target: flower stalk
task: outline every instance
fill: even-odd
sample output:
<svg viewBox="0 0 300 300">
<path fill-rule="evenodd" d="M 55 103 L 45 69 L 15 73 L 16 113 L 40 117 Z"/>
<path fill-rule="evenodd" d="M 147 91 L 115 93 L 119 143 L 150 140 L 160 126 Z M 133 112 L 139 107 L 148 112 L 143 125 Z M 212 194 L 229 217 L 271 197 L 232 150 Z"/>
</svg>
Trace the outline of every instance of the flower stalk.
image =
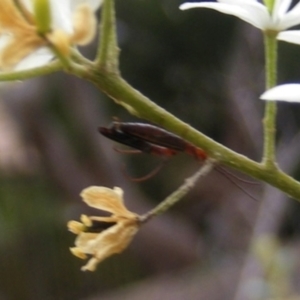
<svg viewBox="0 0 300 300">
<path fill-rule="evenodd" d="M 34 8 L 36 25 L 38 30 L 39 34 L 43 35 L 51 30 L 51 21 L 50 6 L 48 0 L 35 0 L 34 3 Z"/>
<path fill-rule="evenodd" d="M 63 67 L 60 61 L 55 61 L 50 63 L 45 66 L 38 67 L 27 70 L 26 70 L 7 72 L 0 73 L 0 81 L 4 82 L 9 81 L 19 81 L 46 75 L 51 74 L 55 72 L 62 71 Z"/>
<path fill-rule="evenodd" d="M 276 165 L 276 121 L 277 105 L 275 101 L 270 101 L 266 103 L 264 119 L 263 118 L 264 132 L 264 143 L 263 164 L 266 168 L 271 170 L 277 168 Z M 277 77 L 277 45 L 276 34 L 270 32 L 266 32 L 264 36 L 265 52 L 265 66 L 266 90 L 267 90 L 276 85 Z"/>
<path fill-rule="evenodd" d="M 99 38 L 98 52 L 96 56 L 95 64 L 109 72 L 114 72 L 119 73 L 118 67 L 119 63 L 119 50 L 117 42 L 116 25 L 115 11 L 114 4 L 114 0 L 104 0 L 103 7 L 101 11 L 101 15 L 100 34 L 101 39 Z"/>
<path fill-rule="evenodd" d="M 153 209 L 144 215 L 140 217 L 140 222 L 144 223 L 150 220 L 152 217 L 157 216 L 163 213 L 169 209 L 184 197 L 195 185 L 199 179 L 204 177 L 213 169 L 214 165 L 214 161 L 210 159 L 208 159 L 200 169 L 193 175 L 185 180 L 185 182 L 175 191 Z"/>
</svg>

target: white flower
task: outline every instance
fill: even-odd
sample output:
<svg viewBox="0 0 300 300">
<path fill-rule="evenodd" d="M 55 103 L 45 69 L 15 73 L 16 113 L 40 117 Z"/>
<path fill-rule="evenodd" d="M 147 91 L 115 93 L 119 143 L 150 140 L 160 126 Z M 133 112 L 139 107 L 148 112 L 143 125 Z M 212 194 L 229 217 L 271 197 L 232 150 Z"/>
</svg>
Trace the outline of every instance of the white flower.
<svg viewBox="0 0 300 300">
<path fill-rule="evenodd" d="M 208 8 L 216 10 L 223 13 L 235 16 L 243 20 L 264 31 L 272 31 L 279 32 L 296 25 L 300 24 L 300 3 L 297 3 L 293 8 L 289 10 L 292 0 L 275 0 L 274 8 L 272 14 L 270 14 L 267 7 L 256 0 L 217 0 L 219 3 L 205 2 L 184 3 L 179 8 L 183 10 L 193 8 Z"/>
<path fill-rule="evenodd" d="M 96 19 L 94 13 L 96 9 L 100 6 L 103 0 L 49 0 L 50 16 L 51 20 L 50 31 L 43 35 L 40 34 L 36 24 L 33 4 L 35 0 L 21 0 L 17 1 L 11 0 L 1 0 L 0 19 L 0 69 L 5 70 L 22 70 L 40 66 L 49 62 L 54 56 L 49 47 L 49 44 L 53 46 L 64 55 L 68 54 L 72 45 L 84 45 L 90 42 L 94 36 L 96 29 Z"/>
<path fill-rule="evenodd" d="M 285 85 L 280 85 L 270 89 L 265 92 L 261 95 L 260 99 L 270 101 L 275 101 L 296 102 L 300 103 L 300 84 L 283 84 Z"/>
<path fill-rule="evenodd" d="M 82 259 L 90 258 L 86 265 L 82 267 L 82 271 L 94 271 L 99 263 L 113 255 L 122 252 L 127 247 L 138 230 L 140 225 L 140 220 L 138 215 L 130 211 L 124 206 L 123 199 L 123 190 L 117 187 L 113 189 L 102 187 L 93 186 L 83 190 L 81 194 L 83 200 L 91 207 L 110 213 L 112 215 L 105 217 L 81 215 L 81 222 L 73 221 L 68 221 L 68 227 L 71 232 L 78 235 L 75 241 L 75 247 L 70 249 L 74 255 Z"/>
<path fill-rule="evenodd" d="M 300 45 L 300 30 L 288 30 L 290 31 L 285 31 L 281 32 L 278 34 L 277 39 L 280 40 L 291 43 L 298 44 Z"/>
</svg>

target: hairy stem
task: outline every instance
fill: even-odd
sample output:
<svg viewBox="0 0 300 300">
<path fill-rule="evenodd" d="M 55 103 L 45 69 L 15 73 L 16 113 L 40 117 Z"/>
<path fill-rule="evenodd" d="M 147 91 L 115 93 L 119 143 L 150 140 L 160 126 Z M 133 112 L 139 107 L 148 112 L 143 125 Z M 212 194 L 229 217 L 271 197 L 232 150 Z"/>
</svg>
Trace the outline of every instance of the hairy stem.
<svg viewBox="0 0 300 300">
<path fill-rule="evenodd" d="M 206 176 L 213 168 L 214 164 L 212 160 L 207 160 L 203 166 L 192 176 L 186 179 L 184 183 L 175 191 L 153 209 L 141 217 L 140 220 L 141 222 L 145 222 L 149 221 L 152 217 L 159 215 L 163 213 L 169 209 L 184 197 L 195 185 L 198 182 L 199 178 L 202 178 Z"/>
<path fill-rule="evenodd" d="M 98 50 L 95 63 L 101 68 L 111 72 L 115 72 L 118 73 L 119 57 L 119 50 L 117 42 L 116 25 L 115 13 L 114 4 L 114 0 L 105 0 L 102 9 L 101 17 L 100 32 Z"/>
<path fill-rule="evenodd" d="M 264 131 L 264 144 L 263 163 L 268 170 L 272 170 L 277 168 L 276 163 L 276 159 L 275 155 L 276 151 L 276 119 L 277 105 L 275 101 L 268 101 L 266 104 L 265 113 L 263 121 Z M 277 66 L 277 45 L 276 36 L 271 33 L 265 33 L 265 49 L 266 71 L 266 89 L 270 89 L 272 87 L 276 85 L 277 78 L 277 74 L 276 70 Z"/>
</svg>

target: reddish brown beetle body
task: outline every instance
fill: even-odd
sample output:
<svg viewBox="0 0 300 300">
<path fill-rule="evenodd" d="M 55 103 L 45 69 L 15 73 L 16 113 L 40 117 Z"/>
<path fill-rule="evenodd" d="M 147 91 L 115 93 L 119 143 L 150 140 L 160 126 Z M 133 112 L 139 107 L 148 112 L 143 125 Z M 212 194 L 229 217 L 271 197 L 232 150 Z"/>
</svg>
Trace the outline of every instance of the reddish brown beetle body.
<svg viewBox="0 0 300 300">
<path fill-rule="evenodd" d="M 207 157 L 206 153 L 201 149 L 186 141 L 182 138 L 159 127 L 153 125 L 140 123 L 133 123 L 113 122 L 111 126 L 107 128 L 105 127 L 99 127 L 99 132 L 105 136 L 111 139 L 146 153 L 155 154 L 162 156 L 171 156 L 176 154 L 179 152 L 184 152 L 195 157 L 197 159 L 205 160 Z"/>
</svg>

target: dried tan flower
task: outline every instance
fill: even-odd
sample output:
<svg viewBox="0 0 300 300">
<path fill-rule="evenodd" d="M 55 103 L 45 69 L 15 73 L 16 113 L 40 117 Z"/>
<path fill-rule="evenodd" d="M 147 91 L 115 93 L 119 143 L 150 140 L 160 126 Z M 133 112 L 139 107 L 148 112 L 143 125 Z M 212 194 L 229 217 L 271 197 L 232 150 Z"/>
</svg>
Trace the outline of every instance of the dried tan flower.
<svg viewBox="0 0 300 300">
<path fill-rule="evenodd" d="M 90 258 L 86 265 L 82 267 L 83 272 L 87 270 L 92 271 L 96 269 L 97 264 L 112 255 L 122 252 L 127 247 L 138 230 L 140 223 L 138 215 L 128 210 L 123 203 L 123 190 L 117 187 L 113 189 L 102 187 L 93 186 L 83 190 L 81 194 L 83 201 L 92 207 L 111 213 L 111 215 L 107 217 L 88 216 L 84 215 L 81 216 L 81 222 L 71 221 L 67 224 L 70 231 L 78 235 L 75 241 L 75 247 L 70 249 L 74 255 L 82 259 Z"/>
</svg>

